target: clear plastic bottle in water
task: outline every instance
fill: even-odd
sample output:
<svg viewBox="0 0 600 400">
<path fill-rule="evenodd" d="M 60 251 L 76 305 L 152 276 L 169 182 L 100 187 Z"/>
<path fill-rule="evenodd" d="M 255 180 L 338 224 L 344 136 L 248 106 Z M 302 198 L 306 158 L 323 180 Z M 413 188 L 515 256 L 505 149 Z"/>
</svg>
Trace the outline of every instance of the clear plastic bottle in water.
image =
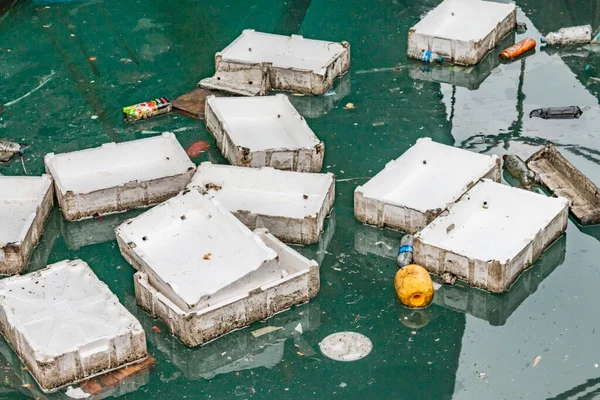
<svg viewBox="0 0 600 400">
<path fill-rule="evenodd" d="M 518 179 L 523 187 L 529 187 L 539 183 L 539 177 L 532 171 L 528 168 L 526 164 L 521 158 L 514 154 L 506 155 L 506 154 L 502 157 L 504 161 L 503 166 L 505 170 L 511 174 L 514 178 Z"/>
<path fill-rule="evenodd" d="M 591 42 L 592 38 L 592 29 L 591 25 L 585 25 L 579 26 L 561 28 L 558 32 L 553 32 L 541 37 L 540 42 L 549 45 L 563 45 L 582 44 Z"/>
<path fill-rule="evenodd" d="M 414 239 L 413 235 L 407 234 L 402 237 L 400 244 L 400 247 L 398 251 L 397 262 L 398 267 L 402 268 L 403 267 L 412 264 L 413 258 L 413 249 Z"/>
<path fill-rule="evenodd" d="M 420 53 L 415 53 L 409 54 L 409 57 L 413 58 L 418 59 L 424 62 L 431 63 L 437 62 L 442 63 L 443 61 L 443 57 L 436 53 L 429 50 L 427 50 Z"/>
</svg>

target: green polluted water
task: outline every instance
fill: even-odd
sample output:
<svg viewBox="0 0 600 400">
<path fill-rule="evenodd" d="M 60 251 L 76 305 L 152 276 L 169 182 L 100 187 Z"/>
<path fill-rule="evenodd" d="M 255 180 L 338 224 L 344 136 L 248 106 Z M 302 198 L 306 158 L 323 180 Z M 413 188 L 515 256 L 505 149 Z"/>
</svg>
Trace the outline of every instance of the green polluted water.
<svg viewBox="0 0 600 400">
<path fill-rule="evenodd" d="M 600 286 L 600 227 L 583 228 L 571 221 L 567 231 L 505 295 L 493 295 L 458 284 L 440 289 L 432 306 L 423 311 L 410 311 L 398 305 L 393 286 L 400 232 L 361 225 L 353 217 L 353 190 L 423 137 L 486 154 L 516 153 L 524 158 L 550 142 L 595 182 L 600 183 L 599 105 L 600 59 L 597 47 L 580 46 L 547 50 L 538 47 L 534 54 L 504 65 L 492 54 L 474 69 L 440 68 L 406 61 L 407 30 L 439 1 L 292 0 L 114 1 L 60 2 L 21 0 L 0 22 L 0 103 L 6 107 L 0 114 L 0 137 L 31 144 L 23 162 L 29 176 L 44 173 L 43 155 L 94 147 L 106 142 L 135 140 L 171 130 L 185 148 L 197 140 L 207 140 L 212 148 L 193 161 L 225 162 L 202 123 L 174 113 L 136 124 L 123 125 L 121 107 L 160 97 L 174 98 L 193 89 L 199 80 L 214 73 L 214 55 L 247 28 L 352 43 L 352 70 L 337 82 L 330 97 L 290 97 L 326 147 L 324 169 L 337 175 L 335 210 L 319 244 L 298 249 L 321 263 L 321 291 L 314 300 L 195 349 L 188 349 L 168 334 L 166 325 L 149 317 L 135 305 L 132 277 L 135 270 L 121 257 L 112 231 L 115 225 L 138 212 L 69 224 L 55 208 L 27 270 L 32 271 L 61 260 L 82 258 L 145 326 L 150 354 L 156 359 L 155 367 L 106 394 L 125 399 L 267 398 L 534 399 L 600 398 L 600 356 L 594 345 L 600 334 L 600 321 L 596 295 Z M 534 38 L 563 26 L 600 23 L 600 0 L 518 0 L 519 20 L 527 24 L 528 32 L 505 39 L 507 46 L 526 36 Z M 0 398 L 66 398 L 65 392 L 43 395 L 4 340 L 0 344 Z M 324 357 L 318 345 L 328 334 L 351 330 L 368 336 L 374 350 L 362 360 L 344 363 Z M 578 105 L 585 111 L 578 120 L 543 120 L 527 116 L 533 108 Z M 19 159 L 0 167 L 3 175 L 25 174 Z M 283 328 L 256 338 L 250 332 L 270 325 Z M 354 102 L 356 109 L 344 110 L 346 102 Z"/>
</svg>

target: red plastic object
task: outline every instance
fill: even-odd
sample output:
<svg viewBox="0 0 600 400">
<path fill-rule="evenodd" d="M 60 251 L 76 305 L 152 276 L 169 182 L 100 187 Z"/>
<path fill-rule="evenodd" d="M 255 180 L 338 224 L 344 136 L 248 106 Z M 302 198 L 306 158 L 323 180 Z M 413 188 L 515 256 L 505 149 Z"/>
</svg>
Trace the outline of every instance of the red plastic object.
<svg viewBox="0 0 600 400">
<path fill-rule="evenodd" d="M 187 155 L 192 158 L 194 157 L 198 157 L 201 153 L 205 151 L 210 147 L 208 143 L 205 141 L 201 140 L 192 144 L 186 151 Z"/>
</svg>

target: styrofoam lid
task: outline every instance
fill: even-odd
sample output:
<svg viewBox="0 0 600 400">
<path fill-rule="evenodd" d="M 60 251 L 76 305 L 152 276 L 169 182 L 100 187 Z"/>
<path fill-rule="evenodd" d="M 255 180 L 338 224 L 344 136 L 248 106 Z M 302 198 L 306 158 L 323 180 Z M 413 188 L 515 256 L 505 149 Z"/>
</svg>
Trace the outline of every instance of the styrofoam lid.
<svg viewBox="0 0 600 400">
<path fill-rule="evenodd" d="M 311 173 L 304 173 L 278 170 L 266 167 L 262 168 L 250 168 L 202 163 L 198 168 L 196 173 L 188 187 L 197 186 L 218 197 L 219 202 L 232 212 L 245 211 L 258 214 L 294 218 L 302 218 L 316 215 L 320 210 L 333 182 L 333 176 L 329 174 Z"/>
<path fill-rule="evenodd" d="M 262 266 L 265 261 L 277 259 L 277 253 L 265 245 L 261 240 L 215 200 L 203 195 L 196 190 L 190 190 L 176 196 L 118 227 L 117 231 L 123 240 L 135 243 L 134 251 L 152 271 L 157 277 L 171 287 L 174 293 L 190 306 L 196 305 L 203 296 L 210 295 L 224 288 Z"/>
<path fill-rule="evenodd" d="M 83 351 L 91 351 L 95 348 L 107 349 L 112 345 L 111 340 L 117 336 L 144 330 L 139 323 L 119 302 L 117 298 L 104 283 L 100 281 L 86 263 L 80 260 L 59 262 L 39 271 L 24 275 L 7 278 L 0 281 L 0 306 L 5 314 L 9 325 L 24 335 L 33 352 L 39 357 L 53 357 L 76 350 Z M 120 351 L 118 341 L 115 341 L 116 351 Z"/>
</svg>

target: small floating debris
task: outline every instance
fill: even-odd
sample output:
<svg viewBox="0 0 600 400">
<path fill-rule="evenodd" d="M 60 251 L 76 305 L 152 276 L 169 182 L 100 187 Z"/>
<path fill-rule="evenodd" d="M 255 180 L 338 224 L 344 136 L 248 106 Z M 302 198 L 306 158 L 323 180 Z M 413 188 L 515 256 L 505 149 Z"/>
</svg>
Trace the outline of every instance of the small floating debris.
<svg viewBox="0 0 600 400">
<path fill-rule="evenodd" d="M 567 27 L 559 29 L 559 31 L 549 33 L 545 36 L 541 36 L 540 42 L 550 46 L 555 45 L 569 45 L 590 43 L 592 40 L 592 29 L 591 25 L 584 25 L 580 26 Z"/>
<path fill-rule="evenodd" d="M 197 157 L 203 152 L 209 149 L 210 145 L 205 140 L 200 140 L 195 142 L 186 150 L 186 154 L 191 158 L 193 158 Z"/>
<path fill-rule="evenodd" d="M 326 356 L 334 360 L 347 362 L 359 360 L 367 356 L 372 350 L 372 343 L 369 338 L 359 333 L 353 332 L 338 332 L 328 336 L 319 343 L 320 351 Z"/>
</svg>

